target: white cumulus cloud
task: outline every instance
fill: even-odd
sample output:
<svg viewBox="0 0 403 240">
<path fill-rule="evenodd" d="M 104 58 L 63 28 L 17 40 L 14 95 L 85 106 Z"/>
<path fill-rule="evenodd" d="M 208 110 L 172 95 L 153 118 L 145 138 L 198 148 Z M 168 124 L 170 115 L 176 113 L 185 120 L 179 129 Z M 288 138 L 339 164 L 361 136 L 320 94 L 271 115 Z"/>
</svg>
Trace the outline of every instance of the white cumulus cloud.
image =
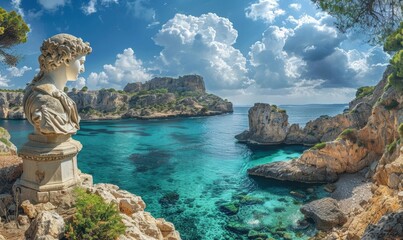
<svg viewBox="0 0 403 240">
<path fill-rule="evenodd" d="M 294 9 L 292 10 L 299 11 L 302 7 L 302 5 L 298 3 L 291 3 L 293 4 L 289 4 L 289 8 Z"/>
<path fill-rule="evenodd" d="M 273 23 L 276 17 L 286 14 L 284 10 L 280 8 L 277 0 L 260 0 L 257 2 L 252 4 L 248 7 L 245 10 L 246 17 L 250 18 L 255 21 L 258 20 L 263 20 L 269 23 Z"/>
<path fill-rule="evenodd" d="M 0 74 L 0 87 L 6 87 L 10 86 L 8 85 L 9 79 L 7 79 L 7 77 Z"/>
<path fill-rule="evenodd" d="M 294 27 L 289 28 L 270 26 L 263 35 L 262 40 L 253 44 L 249 53 L 251 65 L 251 74 L 257 85 L 263 88 L 278 89 L 294 89 L 294 94 L 301 95 L 300 91 L 295 89 L 304 89 L 308 92 L 317 91 L 324 88 L 330 89 L 347 88 L 354 89 L 359 86 L 371 84 L 375 84 L 381 77 L 389 56 L 378 47 L 374 47 L 368 51 L 348 50 L 343 49 L 343 42 L 348 39 L 333 26 L 331 16 L 320 14 L 314 17 L 305 15 L 298 19 L 291 17 L 287 18 L 290 22 L 295 23 Z M 350 94 L 349 90 L 344 93 Z"/>
<path fill-rule="evenodd" d="M 163 48 L 158 57 L 156 62 L 161 73 L 171 75 L 194 74 L 199 74 L 203 76 L 209 89 L 228 88 L 237 88 L 248 82 L 247 74 L 246 59 L 239 50 L 233 47 L 239 33 L 234 29 L 230 20 L 219 16 L 213 13 L 208 13 L 197 17 L 189 15 L 180 14 L 176 14 L 174 18 L 165 23 L 153 39 L 155 43 Z"/>
<path fill-rule="evenodd" d="M 39 2 L 42 6 L 44 8 L 51 11 L 55 10 L 60 7 L 62 7 L 70 0 L 38 0 Z"/>
<path fill-rule="evenodd" d="M 116 60 L 114 64 L 107 64 L 103 66 L 103 71 L 96 73 L 92 72 L 89 76 L 87 80 L 87 86 L 91 89 L 95 89 L 111 87 L 122 89 L 127 83 L 132 82 L 143 82 L 147 80 L 150 80 L 152 76 L 143 65 L 142 61 L 136 58 L 133 49 L 129 48 L 124 50 L 122 54 L 117 54 Z"/>
<path fill-rule="evenodd" d="M 23 66 L 22 68 L 12 67 L 11 67 L 7 69 L 9 72 L 12 78 L 13 77 L 22 77 L 25 73 L 26 72 L 32 70 L 32 68 L 31 67 Z"/>
</svg>

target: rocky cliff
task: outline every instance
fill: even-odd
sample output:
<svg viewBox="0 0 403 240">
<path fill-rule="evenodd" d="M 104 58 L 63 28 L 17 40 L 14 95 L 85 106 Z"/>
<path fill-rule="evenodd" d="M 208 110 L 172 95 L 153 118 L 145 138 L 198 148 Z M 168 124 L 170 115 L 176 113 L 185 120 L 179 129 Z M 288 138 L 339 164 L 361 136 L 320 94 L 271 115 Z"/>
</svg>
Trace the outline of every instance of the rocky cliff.
<svg viewBox="0 0 403 240">
<path fill-rule="evenodd" d="M 365 172 L 365 176 L 372 181 L 371 193 L 372 197 L 361 202 L 359 207 L 347 213 L 348 220 L 345 224 L 319 234 L 315 239 L 375 239 L 398 239 L 403 236 L 403 229 L 392 225 L 386 220 L 395 221 L 400 221 L 402 212 L 391 214 L 403 209 L 403 147 L 402 143 L 403 137 L 403 92 L 399 87 L 389 81 L 387 77 L 390 72 L 389 68 L 379 84 L 363 95 L 359 93 L 356 99 L 350 103 L 350 109 L 346 112 L 324 121 L 318 119 L 308 124 L 303 130 L 290 127 L 285 143 L 292 132 L 297 136 L 292 138 L 299 140 L 292 143 L 306 144 L 306 134 L 316 138 L 315 142 L 321 142 L 304 152 L 298 159 L 261 165 L 248 170 L 248 174 L 281 180 L 315 183 L 335 182 L 342 173 L 355 173 L 361 170 Z M 313 127 L 313 122 L 317 122 L 317 127 Z M 370 106 L 370 114 L 366 113 Z M 325 126 L 331 126 L 327 131 Z M 348 194 L 354 195 L 356 193 L 352 192 Z"/>
<path fill-rule="evenodd" d="M 142 91 L 149 91 L 157 89 L 167 89 L 167 91 L 171 93 L 180 92 L 196 92 L 205 93 L 206 91 L 204 81 L 202 77 L 197 75 L 184 75 L 186 76 L 181 76 L 177 78 L 163 77 L 157 77 L 150 80 L 144 83 L 137 82 L 137 83 L 128 83 L 124 89 L 125 92 L 134 93 Z"/>
<path fill-rule="evenodd" d="M 297 124 L 288 125 L 288 116 L 284 110 L 280 110 L 281 114 L 271 114 L 269 118 L 265 119 L 267 115 L 268 108 L 270 108 L 270 104 L 256 103 L 249 111 L 248 117 L 249 119 L 249 129 L 234 137 L 239 141 L 251 144 L 269 145 L 282 143 L 287 144 L 298 144 L 310 146 L 314 145 L 318 143 L 331 141 L 337 138 L 344 130 L 349 128 L 354 129 L 361 129 L 366 125 L 372 112 L 372 109 L 384 92 L 384 88 L 387 83 L 387 79 L 392 69 L 388 68 L 385 72 L 381 81 L 375 87 L 370 87 L 370 91 L 367 90 L 364 94 L 357 92 L 357 97 L 349 103 L 349 108 L 342 113 L 332 117 L 328 116 L 322 116 L 314 120 L 308 122 L 303 129 Z M 279 130 L 281 128 L 281 132 L 274 133 Z M 277 109 L 275 105 L 273 105 Z"/>
<path fill-rule="evenodd" d="M 222 99 L 216 95 L 206 93 L 203 78 L 197 75 L 187 75 L 176 79 L 164 77 L 156 78 L 144 83 L 129 83 L 124 89 L 124 91 L 112 89 L 104 89 L 97 91 L 75 91 L 68 92 L 68 96 L 76 102 L 79 114 L 83 120 L 100 119 L 137 118 L 145 119 L 175 117 L 180 116 L 203 116 L 214 115 L 233 112 L 233 108 L 232 103 Z M 25 118 L 22 107 L 23 92 L 17 92 L 13 93 L 5 92 L 0 92 L 0 118 L 11 119 L 21 119 Z"/>
</svg>

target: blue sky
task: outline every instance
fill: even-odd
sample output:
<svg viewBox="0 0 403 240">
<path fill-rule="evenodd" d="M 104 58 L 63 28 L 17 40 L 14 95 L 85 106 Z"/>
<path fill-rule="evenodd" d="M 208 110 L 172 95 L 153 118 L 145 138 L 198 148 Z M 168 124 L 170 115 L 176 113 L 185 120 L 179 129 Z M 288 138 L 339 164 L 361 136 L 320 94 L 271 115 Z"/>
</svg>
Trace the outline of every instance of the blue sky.
<svg viewBox="0 0 403 240">
<path fill-rule="evenodd" d="M 68 86 L 80 88 L 85 85 L 92 89 L 109 88 L 122 89 L 128 82 L 145 81 L 157 76 L 177 76 L 189 74 L 199 74 L 204 77 L 208 91 L 228 99 L 238 105 L 250 105 L 257 101 L 280 104 L 333 103 L 345 103 L 352 99 L 358 86 L 375 85 L 380 79 L 390 57 L 379 47 L 370 46 L 364 43 L 361 36 L 342 34 L 335 29 L 332 18 L 319 10 L 308 0 L 301 1 L 285 0 L 220 0 L 87 0 L 83 1 L 63 0 L 13 0 L 8 2 L 2 0 L 1 6 L 8 10 L 15 10 L 22 14 L 31 29 L 26 43 L 13 48 L 13 52 L 23 57 L 16 68 L 0 67 L 0 88 L 22 88 L 31 80 L 38 70 L 39 48 L 43 40 L 53 35 L 64 32 L 80 37 L 85 41 L 90 42 L 93 52 L 87 57 L 86 70 L 76 82 L 70 82 Z"/>
</svg>

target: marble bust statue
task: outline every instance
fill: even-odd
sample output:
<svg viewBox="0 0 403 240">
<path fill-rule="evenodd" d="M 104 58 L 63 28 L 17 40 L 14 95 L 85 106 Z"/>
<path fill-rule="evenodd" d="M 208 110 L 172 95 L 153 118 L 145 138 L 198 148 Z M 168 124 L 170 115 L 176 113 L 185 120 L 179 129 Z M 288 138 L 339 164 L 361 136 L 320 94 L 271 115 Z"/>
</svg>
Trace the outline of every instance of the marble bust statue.
<svg viewBox="0 0 403 240">
<path fill-rule="evenodd" d="M 57 203 L 63 196 L 72 192 L 75 187 L 81 185 L 84 178 L 77 165 L 77 156 L 82 148 L 81 143 L 71 137 L 79 128 L 79 117 L 75 102 L 63 91 L 67 81 L 73 81 L 77 79 L 79 73 L 84 71 L 85 58 L 92 50 L 88 43 L 77 37 L 67 34 L 58 34 L 44 41 L 40 49 L 42 53 L 39 57 L 40 71 L 26 88 L 23 101 L 24 111 L 28 121 L 34 126 L 34 132 L 28 135 L 28 141 L 19 149 L 18 154 L 23 160 L 23 173 L 20 178 L 15 184 L 15 189 L 20 189 L 21 199 L 37 203 L 52 202 Z M 88 175 L 85 179 L 92 179 Z"/>
<path fill-rule="evenodd" d="M 67 34 L 58 34 L 44 41 L 41 48 L 41 54 L 39 57 L 40 71 L 30 84 L 26 87 L 23 101 L 25 114 L 29 122 L 34 126 L 35 134 L 46 135 L 71 135 L 76 133 L 79 128 L 79 117 L 76 106 L 73 100 L 68 97 L 64 90 L 67 81 L 73 81 L 77 79 L 79 73 L 84 71 L 85 56 L 91 52 L 92 50 L 88 42 L 85 42 L 80 38 Z"/>
</svg>

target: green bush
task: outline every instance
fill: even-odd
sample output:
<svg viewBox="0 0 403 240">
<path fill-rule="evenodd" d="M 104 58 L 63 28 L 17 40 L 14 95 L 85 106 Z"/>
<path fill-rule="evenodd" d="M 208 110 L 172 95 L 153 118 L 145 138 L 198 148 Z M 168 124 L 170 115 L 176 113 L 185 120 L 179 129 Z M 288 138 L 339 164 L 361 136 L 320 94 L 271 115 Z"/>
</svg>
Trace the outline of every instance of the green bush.
<svg viewBox="0 0 403 240">
<path fill-rule="evenodd" d="M 85 86 L 80 90 L 83 92 L 84 92 L 88 91 L 88 87 L 86 86 Z"/>
<path fill-rule="evenodd" d="M 374 92 L 375 88 L 375 86 L 366 86 L 358 88 L 356 94 L 356 98 L 362 98 L 366 96 L 370 95 Z"/>
<path fill-rule="evenodd" d="M 402 140 L 403 138 L 403 123 L 401 123 L 398 128 L 399 135 Z"/>
<path fill-rule="evenodd" d="M 75 189 L 76 201 L 76 212 L 71 223 L 67 227 L 65 237 L 70 240 L 93 240 L 97 239 L 108 240 L 113 240 L 125 232 L 125 227 L 121 220 L 121 218 L 115 205 L 105 203 L 103 199 L 99 196 L 94 194 L 88 193 L 83 189 L 79 188 Z"/>
<path fill-rule="evenodd" d="M 352 128 L 348 128 L 346 129 L 342 132 L 341 132 L 337 138 L 338 139 L 350 140 L 351 141 L 355 143 L 357 140 L 356 131 L 357 130 Z"/>
<path fill-rule="evenodd" d="M 313 147 L 310 148 L 313 150 L 318 150 L 322 149 L 326 146 L 326 142 L 323 142 L 315 144 Z"/>
<path fill-rule="evenodd" d="M 397 140 L 394 141 L 386 146 L 387 152 L 391 154 L 393 153 L 396 148 L 397 144 Z"/>
</svg>

